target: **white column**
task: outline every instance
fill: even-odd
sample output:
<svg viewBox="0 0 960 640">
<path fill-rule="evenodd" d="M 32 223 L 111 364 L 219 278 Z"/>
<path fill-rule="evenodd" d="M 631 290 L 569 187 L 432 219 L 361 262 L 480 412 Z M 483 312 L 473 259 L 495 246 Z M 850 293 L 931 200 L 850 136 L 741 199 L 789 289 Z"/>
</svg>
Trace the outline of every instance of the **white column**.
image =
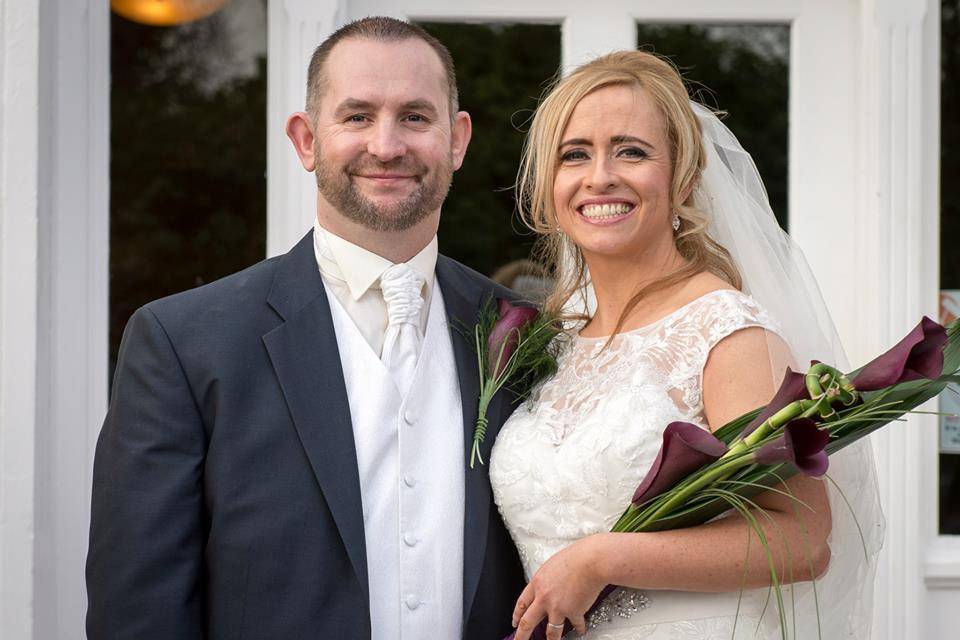
<svg viewBox="0 0 960 640">
<path fill-rule="evenodd" d="M 268 5 L 268 56 L 267 161 L 268 172 L 267 235 L 267 256 L 285 253 L 309 229 L 315 215 L 315 184 L 313 176 L 304 171 L 284 131 L 284 123 L 289 114 L 304 109 L 306 92 L 306 75 L 310 57 L 316 46 L 346 20 L 346 0 L 272 0 Z"/>
<path fill-rule="evenodd" d="M 636 50 L 637 24 L 621 6 L 604 7 L 596 3 L 579 4 L 575 7 L 570 7 L 562 26 L 562 63 L 565 74 L 571 71 L 577 66 L 604 54 L 619 50 Z"/>
<path fill-rule="evenodd" d="M 108 370 L 109 186 L 109 142 L 110 70 L 109 4 L 98 0 L 54 0 L 41 4 L 39 167 L 38 273 L 36 451 L 34 578 L 34 638 L 82 639 L 86 606 L 84 570 L 88 538 L 93 449 L 106 411 Z"/>
<path fill-rule="evenodd" d="M 850 252 L 850 292 L 856 303 L 858 335 L 849 343 L 853 362 L 860 362 L 901 338 L 925 314 L 936 317 L 939 262 L 937 192 L 937 93 L 932 94 L 928 76 L 940 67 L 936 40 L 925 42 L 925 25 L 939 17 L 936 3 L 923 0 L 862 0 L 861 147 L 861 203 L 857 210 L 858 245 Z M 922 555 L 936 517 L 935 486 L 929 486 L 929 473 L 936 473 L 936 457 L 931 458 L 930 440 L 936 438 L 936 420 L 928 416 L 910 416 L 905 424 L 894 425 L 873 436 L 880 475 L 881 496 L 886 514 L 886 538 L 878 573 L 874 636 L 878 640 L 924 637 L 925 588 L 922 573 Z"/>
<path fill-rule="evenodd" d="M 30 0 L 0 0 L 0 172 L 0 633 L 6 638 L 31 638 L 33 633 L 34 535 L 35 438 L 38 250 L 37 241 L 38 216 L 37 201 L 39 175 L 37 155 L 39 98 L 38 83 L 40 35 L 38 5 Z"/>
</svg>

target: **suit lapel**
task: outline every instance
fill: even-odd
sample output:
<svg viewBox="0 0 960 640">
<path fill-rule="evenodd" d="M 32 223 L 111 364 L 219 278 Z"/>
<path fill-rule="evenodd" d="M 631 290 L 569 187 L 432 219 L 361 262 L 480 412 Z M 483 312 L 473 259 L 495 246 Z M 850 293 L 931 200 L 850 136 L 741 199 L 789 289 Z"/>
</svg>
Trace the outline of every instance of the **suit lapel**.
<svg viewBox="0 0 960 640">
<path fill-rule="evenodd" d="M 491 497 L 487 466 L 476 465 L 472 470 L 469 466 L 469 449 L 471 445 L 478 411 L 479 377 L 476 354 L 473 346 L 460 332 L 459 328 L 473 329 L 484 292 L 476 283 L 463 276 L 461 268 L 441 254 L 438 258 L 436 273 L 443 295 L 457 369 L 463 412 L 465 475 L 464 554 L 463 594 L 464 622 L 468 620 L 484 561 Z M 483 458 L 487 463 L 496 428 L 490 428 L 482 448 Z M 489 408 L 489 415 L 496 415 L 501 398 L 499 393 Z"/>
<path fill-rule="evenodd" d="M 335 521 L 358 579 L 368 599 L 369 592 L 359 473 L 348 398 L 329 304 L 316 263 L 311 231 L 286 255 L 282 257 L 267 301 L 285 322 L 262 337 L 280 384 L 300 440 Z"/>
</svg>

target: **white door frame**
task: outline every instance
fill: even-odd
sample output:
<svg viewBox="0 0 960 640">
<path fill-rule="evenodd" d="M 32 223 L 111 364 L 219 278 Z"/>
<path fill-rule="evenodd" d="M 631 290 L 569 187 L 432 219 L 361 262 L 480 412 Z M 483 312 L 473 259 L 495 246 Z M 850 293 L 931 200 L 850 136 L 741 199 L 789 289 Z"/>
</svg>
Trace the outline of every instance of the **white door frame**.
<svg viewBox="0 0 960 640">
<path fill-rule="evenodd" d="M 0 215 L 2 266 L 0 273 L 0 637 L 21 639 L 82 638 L 86 605 L 83 570 L 86 555 L 92 451 L 105 412 L 107 395 L 109 110 L 109 4 L 100 0 L 0 0 Z"/>
</svg>

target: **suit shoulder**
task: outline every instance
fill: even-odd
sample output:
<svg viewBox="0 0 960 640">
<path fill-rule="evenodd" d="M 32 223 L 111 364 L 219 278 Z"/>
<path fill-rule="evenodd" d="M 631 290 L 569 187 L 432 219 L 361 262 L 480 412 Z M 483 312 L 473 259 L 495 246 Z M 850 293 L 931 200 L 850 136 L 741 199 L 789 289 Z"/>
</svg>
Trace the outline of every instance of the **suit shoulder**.
<svg viewBox="0 0 960 640">
<path fill-rule="evenodd" d="M 201 286 L 161 298 L 148 303 L 138 311 L 147 310 L 156 315 L 165 325 L 169 322 L 176 323 L 181 319 L 206 315 L 220 311 L 233 314 L 241 313 L 252 305 L 263 305 L 272 282 L 278 261 L 283 256 L 277 256 L 262 261 L 242 270 Z"/>
</svg>

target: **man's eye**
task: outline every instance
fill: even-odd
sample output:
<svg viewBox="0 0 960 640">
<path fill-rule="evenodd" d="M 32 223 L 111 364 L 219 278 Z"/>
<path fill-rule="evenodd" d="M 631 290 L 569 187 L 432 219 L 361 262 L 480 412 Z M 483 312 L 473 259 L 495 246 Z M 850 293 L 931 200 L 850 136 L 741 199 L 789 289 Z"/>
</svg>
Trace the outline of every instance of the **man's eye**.
<svg viewBox="0 0 960 640">
<path fill-rule="evenodd" d="M 348 122 L 358 123 L 366 121 L 366 116 L 362 114 L 354 114 L 347 117 L 346 120 Z"/>
<path fill-rule="evenodd" d="M 577 149 L 568 151 L 561 155 L 561 161 L 565 162 L 570 161 L 575 161 L 587 159 L 587 155 L 584 151 Z"/>
<path fill-rule="evenodd" d="M 406 120 L 418 123 L 424 123 L 428 122 L 427 118 L 420 114 L 409 114 Z"/>
</svg>

